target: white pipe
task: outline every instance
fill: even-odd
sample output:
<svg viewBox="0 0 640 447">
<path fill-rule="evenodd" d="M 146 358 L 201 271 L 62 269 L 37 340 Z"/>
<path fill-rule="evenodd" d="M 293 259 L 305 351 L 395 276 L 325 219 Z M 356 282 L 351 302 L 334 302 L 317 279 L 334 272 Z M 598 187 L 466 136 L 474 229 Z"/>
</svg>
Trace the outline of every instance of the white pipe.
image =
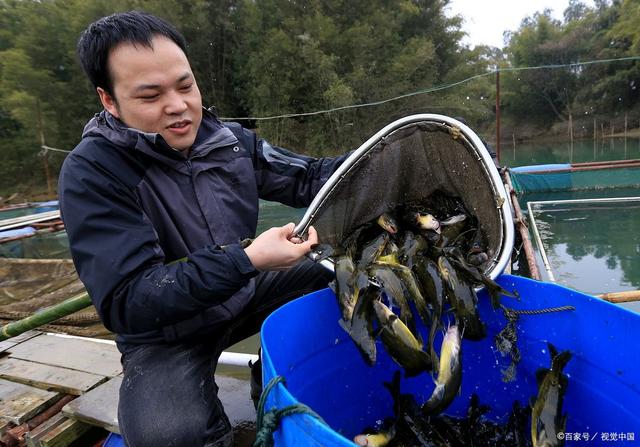
<svg viewBox="0 0 640 447">
<path fill-rule="evenodd" d="M 248 367 L 250 361 L 253 363 L 257 361 L 259 357 L 257 354 L 240 353 L 223 351 L 217 363 L 221 365 Z M 55 337 L 76 339 L 105 344 L 115 345 L 115 341 L 109 340 L 85 337 L 63 334 L 45 332 L 45 335 L 55 336 Z"/>
<path fill-rule="evenodd" d="M 534 236 L 537 244 L 540 251 L 543 262 L 548 275 L 551 282 L 556 282 L 549 260 L 547 256 L 546 251 L 541 239 L 536 223 L 532 208 L 532 204 L 537 202 L 528 202 L 527 204 L 529 216 L 533 230 Z"/>
<path fill-rule="evenodd" d="M 50 220 L 54 220 L 60 218 L 60 211 L 58 210 L 53 211 L 38 213 L 26 216 L 22 216 L 14 218 L 2 220 L 0 222 L 0 231 L 3 231 L 15 228 L 23 227 L 33 223 L 41 222 Z"/>
<path fill-rule="evenodd" d="M 259 355 L 253 354 L 231 352 L 223 351 L 219 358 L 218 364 L 222 365 L 233 366 L 249 367 L 249 362 L 254 363 L 259 359 Z"/>
</svg>

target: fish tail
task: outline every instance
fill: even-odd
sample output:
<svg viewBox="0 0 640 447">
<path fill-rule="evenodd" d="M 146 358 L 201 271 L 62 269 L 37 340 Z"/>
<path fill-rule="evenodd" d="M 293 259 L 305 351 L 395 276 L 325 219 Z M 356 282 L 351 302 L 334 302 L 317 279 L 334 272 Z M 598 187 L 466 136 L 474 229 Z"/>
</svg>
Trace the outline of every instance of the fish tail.
<svg viewBox="0 0 640 447">
<path fill-rule="evenodd" d="M 548 346 L 551 358 L 551 369 L 554 371 L 561 371 L 565 367 L 572 357 L 572 355 L 569 350 L 559 353 L 556 347 L 548 341 Z"/>
</svg>

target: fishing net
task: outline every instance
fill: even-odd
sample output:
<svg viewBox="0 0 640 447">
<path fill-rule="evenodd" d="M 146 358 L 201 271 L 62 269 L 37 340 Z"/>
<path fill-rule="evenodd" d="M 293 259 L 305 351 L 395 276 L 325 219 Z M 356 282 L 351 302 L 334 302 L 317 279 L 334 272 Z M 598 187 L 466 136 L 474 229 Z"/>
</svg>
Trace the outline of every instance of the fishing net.
<svg viewBox="0 0 640 447">
<path fill-rule="evenodd" d="M 0 258 L 0 325 L 25 318 L 45 308 L 59 303 L 86 290 L 77 275 L 73 262 L 69 259 L 23 259 L 19 258 L 7 259 Z M 74 335 L 112 338 L 110 332 L 101 324 L 94 307 L 91 306 L 83 310 L 57 320 L 48 325 L 40 326 L 38 329 L 53 332 L 60 332 Z"/>
<path fill-rule="evenodd" d="M 501 258 L 503 253 L 510 254 L 513 242 L 510 208 L 498 173 L 486 149 L 476 134 L 459 121 L 439 115 L 414 115 L 391 123 L 362 145 L 328 181 L 313 202 L 296 230 L 299 235 L 305 233 L 311 224 L 316 228 L 322 242 L 334 246 L 340 246 L 356 228 L 403 204 L 427 202 L 436 195 L 454 198 L 462 202 L 469 213 L 476 217 L 484 235 L 489 260 L 482 266 L 487 273 L 500 263 L 505 264 Z"/>
<path fill-rule="evenodd" d="M 0 258 L 18 258 L 41 259 L 70 259 L 71 257 L 67 235 L 65 231 L 58 231 L 56 232 L 41 232 L 31 237 L 23 238 L 7 242 L 0 243 Z"/>
</svg>

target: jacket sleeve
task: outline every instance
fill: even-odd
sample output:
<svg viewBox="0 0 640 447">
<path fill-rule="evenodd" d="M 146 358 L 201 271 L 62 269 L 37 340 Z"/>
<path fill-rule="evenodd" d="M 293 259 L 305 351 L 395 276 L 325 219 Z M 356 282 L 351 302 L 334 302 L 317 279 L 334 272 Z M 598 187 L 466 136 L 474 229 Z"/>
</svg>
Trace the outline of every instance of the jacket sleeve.
<svg viewBox="0 0 640 447">
<path fill-rule="evenodd" d="M 252 154 L 260 198 L 267 200 L 280 202 L 286 205 L 299 208 L 309 206 L 311 202 L 322 186 L 336 169 L 343 163 L 350 153 L 336 157 L 326 158 L 316 158 L 294 153 L 282 148 L 270 145 L 266 140 L 258 138 L 255 133 L 242 127 L 236 123 L 225 123 Z"/>
<path fill-rule="evenodd" d="M 110 330 L 119 334 L 134 334 L 155 330 L 190 317 L 211 306 L 222 303 L 244 286 L 258 273 L 238 243 L 224 247 L 211 246 L 192 252 L 186 260 L 167 265 L 154 228 L 143 212 L 132 189 L 124 184 L 110 170 L 105 169 L 94 161 L 72 153 L 65 162 L 60 174 L 59 191 L 61 209 L 75 266 L 105 326 Z"/>
</svg>

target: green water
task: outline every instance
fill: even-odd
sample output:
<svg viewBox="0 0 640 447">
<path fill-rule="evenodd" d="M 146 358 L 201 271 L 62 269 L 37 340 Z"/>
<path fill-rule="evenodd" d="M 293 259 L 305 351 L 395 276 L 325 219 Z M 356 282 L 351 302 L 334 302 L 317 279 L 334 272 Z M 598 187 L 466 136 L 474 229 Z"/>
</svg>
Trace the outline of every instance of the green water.
<svg viewBox="0 0 640 447">
<path fill-rule="evenodd" d="M 542 243 L 546 251 L 552 272 L 558 283 L 592 294 L 640 289 L 640 200 L 624 203 L 607 202 L 600 203 L 549 204 L 533 210 Z M 625 303 L 624 306 L 640 312 L 640 303 Z"/>
<path fill-rule="evenodd" d="M 511 144 L 503 142 L 501 146 L 500 161 L 502 165 L 511 167 L 555 163 L 571 163 L 633 159 L 640 159 L 640 138 L 609 138 L 604 140 L 600 139 L 596 141 L 590 140 L 577 140 L 572 144 L 568 142 L 539 143 L 533 142 Z"/>
</svg>

